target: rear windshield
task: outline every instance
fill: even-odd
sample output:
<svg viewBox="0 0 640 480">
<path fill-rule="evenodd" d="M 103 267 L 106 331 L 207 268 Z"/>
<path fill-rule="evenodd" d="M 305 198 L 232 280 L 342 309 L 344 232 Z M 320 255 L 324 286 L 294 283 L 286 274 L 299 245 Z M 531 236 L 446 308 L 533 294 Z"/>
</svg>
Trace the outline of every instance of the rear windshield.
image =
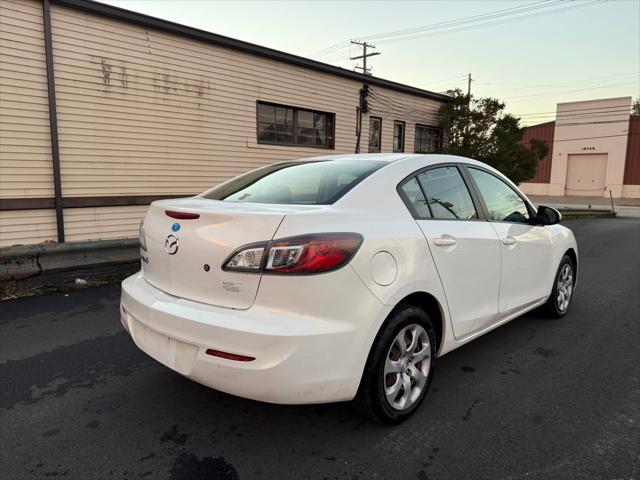
<svg viewBox="0 0 640 480">
<path fill-rule="evenodd" d="M 228 201 L 275 204 L 304 204 L 313 205 L 332 204 L 366 177 L 384 165 L 385 162 L 361 160 L 333 160 L 329 161 L 303 162 L 284 163 L 265 167 L 238 177 L 203 194 L 205 198 Z"/>
</svg>

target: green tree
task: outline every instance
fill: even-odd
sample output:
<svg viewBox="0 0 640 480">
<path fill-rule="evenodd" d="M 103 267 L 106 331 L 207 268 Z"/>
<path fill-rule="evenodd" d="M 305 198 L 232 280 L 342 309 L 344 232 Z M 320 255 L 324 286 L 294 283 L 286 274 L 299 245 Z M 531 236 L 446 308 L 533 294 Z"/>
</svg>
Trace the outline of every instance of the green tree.
<svg viewBox="0 0 640 480">
<path fill-rule="evenodd" d="M 445 153 L 464 156 L 481 161 L 499 170 L 517 184 L 534 177 L 539 161 L 548 154 L 548 147 L 544 141 L 533 140 L 526 146 L 521 143 L 525 129 L 520 124 L 520 119 L 504 112 L 505 104 L 494 98 L 470 98 L 459 90 L 455 90 L 452 101 L 441 108 L 442 119 L 441 124 L 447 138 Z"/>
<path fill-rule="evenodd" d="M 632 112 L 631 114 L 635 116 L 640 116 L 640 97 L 638 97 L 635 101 L 632 107 Z"/>
</svg>

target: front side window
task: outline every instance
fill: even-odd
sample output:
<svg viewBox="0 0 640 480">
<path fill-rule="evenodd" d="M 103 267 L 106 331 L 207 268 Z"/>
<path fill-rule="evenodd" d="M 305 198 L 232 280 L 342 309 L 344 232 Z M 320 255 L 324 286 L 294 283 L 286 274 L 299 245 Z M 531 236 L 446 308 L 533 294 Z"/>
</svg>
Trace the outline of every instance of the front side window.
<svg viewBox="0 0 640 480">
<path fill-rule="evenodd" d="M 335 160 L 331 161 L 301 162 L 291 162 L 273 165 L 250 172 L 212 189 L 201 196 L 206 198 L 225 201 L 274 204 L 298 204 L 317 205 L 332 204 L 348 191 L 369 175 L 383 166 L 386 162 L 357 160 Z"/>
<path fill-rule="evenodd" d="M 306 147 L 325 148 L 333 148 L 333 136 L 334 114 L 260 102 L 257 103 L 257 139 L 259 143 L 286 145 L 297 145 Z"/>
<path fill-rule="evenodd" d="M 394 121 L 394 126 L 393 149 L 394 152 L 404 152 L 405 136 L 405 122 L 399 121 Z"/>
<path fill-rule="evenodd" d="M 470 194 L 459 170 L 453 166 L 449 166 L 430 169 L 418 175 L 418 179 L 424 190 L 434 219 L 458 219 L 462 220 L 477 219 L 478 216 Z"/>
<path fill-rule="evenodd" d="M 370 117 L 369 128 L 369 152 L 381 152 L 381 118 L 377 117 Z"/>
<path fill-rule="evenodd" d="M 507 184 L 495 176 L 483 170 L 472 168 L 468 168 L 470 173 L 477 186 L 487 208 L 489 220 L 522 223 L 527 223 L 529 219 L 529 212 L 523 199 Z"/>
<path fill-rule="evenodd" d="M 402 192 L 405 198 L 405 202 L 414 210 L 415 214 L 418 218 L 430 218 L 431 214 L 426 200 L 423 193 L 422 189 L 418 183 L 417 179 L 415 177 L 404 183 L 401 187 Z"/>
<path fill-rule="evenodd" d="M 437 128 L 416 124 L 415 130 L 414 149 L 415 153 L 439 153 L 441 150 L 441 130 Z"/>
</svg>

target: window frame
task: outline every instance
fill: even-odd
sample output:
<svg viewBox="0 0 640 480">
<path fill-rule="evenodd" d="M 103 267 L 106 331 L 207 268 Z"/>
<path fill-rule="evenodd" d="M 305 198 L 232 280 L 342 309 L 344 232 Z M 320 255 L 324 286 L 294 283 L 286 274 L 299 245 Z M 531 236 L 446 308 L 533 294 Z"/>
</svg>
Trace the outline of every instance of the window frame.
<svg viewBox="0 0 640 480">
<path fill-rule="evenodd" d="M 335 118 L 336 114 L 332 112 L 321 111 L 303 107 L 295 107 L 290 105 L 280 104 L 272 102 L 256 100 L 256 140 L 257 144 L 288 146 L 303 148 L 309 148 L 329 150 L 335 149 Z M 291 109 L 293 110 L 293 142 L 268 141 L 259 139 L 259 111 L 260 105 Z M 298 135 L 298 111 L 303 111 L 318 114 L 326 115 L 327 121 L 327 145 L 304 144 L 296 142 Z"/>
<path fill-rule="evenodd" d="M 411 175 L 400 182 L 397 186 L 397 191 L 403 202 L 410 212 L 413 218 L 417 220 L 420 219 L 426 220 L 433 219 L 432 212 L 431 208 L 429 204 L 423 188 L 421 184 L 417 178 L 417 174 L 415 175 Z M 425 200 L 430 217 L 421 217 L 418 213 L 415 207 L 407 195 L 403 188 L 403 186 L 415 179 L 416 182 Z"/>
<path fill-rule="evenodd" d="M 474 194 L 477 198 L 481 206 L 483 213 L 483 215 L 488 222 L 503 223 L 518 225 L 534 225 L 530 222 L 536 215 L 537 211 L 530 202 L 519 190 L 512 182 L 508 181 L 495 174 L 495 173 L 483 167 L 469 164 L 461 164 L 463 170 L 468 179 L 469 184 L 471 184 Z M 518 197 L 522 200 L 528 210 L 529 216 L 528 222 L 514 222 L 502 220 L 494 220 L 490 218 L 489 210 L 482 195 L 478 186 L 469 169 L 475 169 L 491 175 L 502 182 L 514 191 Z"/>
<path fill-rule="evenodd" d="M 404 121 L 398 120 L 394 120 L 393 144 L 393 152 L 396 153 L 404 153 L 405 149 L 406 131 L 406 122 Z M 401 125 L 402 127 L 402 138 L 401 147 L 400 149 L 396 149 L 395 144 L 396 137 L 395 133 L 396 125 Z"/>
<path fill-rule="evenodd" d="M 442 128 L 425 124 L 417 123 L 416 122 L 414 130 L 414 153 L 421 154 L 435 154 L 442 153 L 443 143 L 443 132 Z M 437 132 L 438 134 L 439 143 L 438 147 L 435 152 L 422 152 L 418 151 L 416 147 L 417 143 L 416 141 L 418 128 L 430 129 Z"/>
<path fill-rule="evenodd" d="M 374 116 L 369 116 L 369 129 L 368 152 L 371 153 L 380 153 L 382 150 L 382 117 Z M 372 120 L 378 120 L 379 124 L 379 144 L 377 149 L 372 149 L 371 144 L 371 124 Z"/>
<path fill-rule="evenodd" d="M 396 187 L 396 190 L 401 199 L 415 220 L 453 221 L 462 221 L 466 222 L 487 221 L 487 216 L 484 207 L 480 202 L 475 186 L 471 186 L 468 172 L 465 171 L 464 164 L 453 162 L 444 162 L 426 166 L 414 171 L 401 180 Z M 472 200 L 478 218 L 468 219 L 446 218 L 437 218 L 433 216 L 433 212 L 428 202 L 428 197 L 421 183 L 416 177 L 424 172 L 442 167 L 453 167 L 457 169 L 463 181 Z M 411 203 L 404 193 L 401 187 L 411 179 L 415 177 L 427 203 L 431 217 L 420 217 Z"/>
</svg>

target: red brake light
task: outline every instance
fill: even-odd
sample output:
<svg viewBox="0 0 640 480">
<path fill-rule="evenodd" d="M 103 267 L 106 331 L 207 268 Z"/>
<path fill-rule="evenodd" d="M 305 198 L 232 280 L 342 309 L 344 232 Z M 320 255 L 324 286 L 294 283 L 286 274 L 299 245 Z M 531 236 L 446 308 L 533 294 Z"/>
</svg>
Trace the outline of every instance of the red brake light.
<svg viewBox="0 0 640 480">
<path fill-rule="evenodd" d="M 267 263 L 265 268 L 268 273 L 319 273 L 339 268 L 351 259 L 362 243 L 362 238 L 359 234 L 347 233 L 336 233 L 301 236 L 275 241 L 270 246 Z"/>
<path fill-rule="evenodd" d="M 173 211 L 169 210 L 165 210 L 165 214 L 171 218 L 187 220 L 188 219 L 197 219 L 201 216 L 199 214 L 182 212 Z"/>
<path fill-rule="evenodd" d="M 296 236 L 273 241 L 266 244 L 250 244 L 240 248 L 233 253 L 222 266 L 222 270 L 250 273 L 295 274 L 308 274 L 319 273 L 337 269 L 346 264 L 355 254 L 364 240 L 361 235 L 354 233 L 325 233 Z"/>
</svg>

